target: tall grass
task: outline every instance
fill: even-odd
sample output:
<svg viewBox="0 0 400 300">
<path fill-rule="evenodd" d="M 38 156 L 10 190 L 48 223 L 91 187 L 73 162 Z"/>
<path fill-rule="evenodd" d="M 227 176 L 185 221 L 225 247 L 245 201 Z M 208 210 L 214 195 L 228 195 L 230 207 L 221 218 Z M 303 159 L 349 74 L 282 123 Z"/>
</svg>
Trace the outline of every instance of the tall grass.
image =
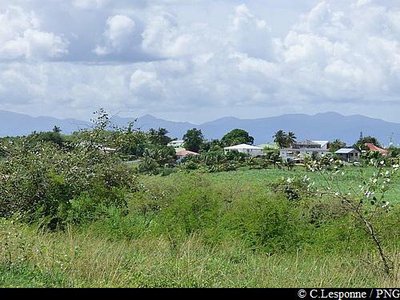
<svg viewBox="0 0 400 300">
<path fill-rule="evenodd" d="M 377 224 L 382 240 L 395 265 L 394 276 L 388 277 L 382 272 L 379 257 L 361 226 L 333 198 L 308 198 L 290 201 L 282 195 L 271 192 L 268 183 L 286 174 L 279 170 L 249 171 L 215 174 L 179 173 L 166 177 L 142 177 L 138 191 L 129 195 L 127 210 L 114 207 L 101 207 L 101 219 L 68 226 L 63 231 L 47 232 L 37 224 L 26 225 L 15 220 L 0 220 L 0 287 L 24 287 L 49 286 L 66 287 L 305 287 L 342 287 L 395 286 L 400 282 L 399 264 L 400 260 L 400 210 L 398 204 Z M 357 184 L 358 177 L 353 177 L 353 184 Z"/>
</svg>

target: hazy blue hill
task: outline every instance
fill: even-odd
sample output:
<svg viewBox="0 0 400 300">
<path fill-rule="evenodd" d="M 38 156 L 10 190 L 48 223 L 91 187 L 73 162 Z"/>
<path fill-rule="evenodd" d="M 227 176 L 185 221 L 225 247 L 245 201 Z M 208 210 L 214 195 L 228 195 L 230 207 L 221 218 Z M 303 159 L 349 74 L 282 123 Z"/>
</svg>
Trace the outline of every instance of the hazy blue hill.
<svg viewBox="0 0 400 300">
<path fill-rule="evenodd" d="M 169 135 L 180 139 L 186 132 L 187 130 L 199 126 L 188 122 L 179 122 L 169 121 L 162 119 L 160 119 L 150 115 L 144 115 L 144 116 L 137 118 L 136 122 L 134 122 L 134 128 L 138 128 L 144 131 L 150 130 L 148 129 L 153 128 L 166 128 L 170 133 Z M 112 122 L 120 126 L 127 126 L 128 122 L 133 122 L 136 118 L 122 118 L 117 116 L 112 118 Z"/>
<path fill-rule="evenodd" d="M 0 110 L 0 136 L 9 136 L 26 135 L 31 133 L 34 131 L 47 131 L 52 130 L 54 126 L 60 127 L 63 133 L 69 133 L 89 126 L 89 122 L 82 121 L 73 119 L 58 119 L 56 118 L 43 116 L 39 117 L 33 117 L 28 115 L 6 111 Z"/>
<path fill-rule="evenodd" d="M 166 128 L 170 133 L 169 135 L 180 139 L 187 130 L 194 127 L 201 129 L 207 139 L 220 138 L 229 131 L 236 128 L 247 130 L 255 139 L 255 143 L 263 143 L 271 140 L 274 133 L 278 130 L 293 131 L 299 139 L 330 140 L 338 138 L 343 140 L 350 144 L 356 141 L 362 131 L 364 136 L 370 135 L 375 136 L 383 143 L 387 145 L 391 136 L 395 144 L 400 144 L 400 124 L 367 117 L 360 115 L 345 116 L 332 112 L 313 115 L 297 114 L 290 114 L 274 117 L 254 119 L 240 119 L 233 117 L 225 117 L 198 125 L 187 122 L 177 122 L 165 120 L 149 115 L 142 116 L 134 123 L 134 127 L 143 130 L 147 130 L 151 128 Z M 58 119 L 50 117 L 32 117 L 27 115 L 4 111 L 0 111 L 0 136 L 28 134 L 35 130 L 40 131 L 50 130 L 56 125 L 60 127 L 65 134 L 76 130 L 90 126 L 89 122 L 70 119 Z M 124 118 L 117 116 L 112 118 L 112 122 L 120 126 L 125 126 L 135 118 Z"/>
<path fill-rule="evenodd" d="M 375 136 L 384 143 L 388 145 L 391 135 L 395 144 L 400 143 L 400 124 L 388 122 L 381 120 L 358 115 L 346 116 L 336 113 L 329 112 L 314 115 L 296 114 L 291 114 L 274 117 L 255 119 L 247 119 L 225 118 L 203 124 L 199 126 L 207 137 L 212 138 L 219 138 L 225 133 L 234 128 L 241 128 L 248 131 L 255 139 L 256 144 L 271 140 L 275 132 L 280 129 L 287 131 L 293 131 L 299 139 L 330 140 L 339 138 L 349 143 L 355 142 L 359 137 L 362 131 L 364 136 L 369 135 Z"/>
</svg>

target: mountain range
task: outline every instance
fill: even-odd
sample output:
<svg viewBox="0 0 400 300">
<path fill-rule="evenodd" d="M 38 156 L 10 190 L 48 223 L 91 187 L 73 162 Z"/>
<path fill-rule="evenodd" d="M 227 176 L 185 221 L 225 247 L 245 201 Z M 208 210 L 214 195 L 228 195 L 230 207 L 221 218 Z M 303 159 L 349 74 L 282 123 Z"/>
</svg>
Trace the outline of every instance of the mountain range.
<svg viewBox="0 0 400 300">
<path fill-rule="evenodd" d="M 342 140 L 349 144 L 353 144 L 359 138 L 361 133 L 365 136 L 369 135 L 374 136 L 386 146 L 392 141 L 397 146 L 400 142 L 400 124 L 372 118 L 360 115 L 345 116 L 334 112 L 326 112 L 313 115 L 299 114 L 289 114 L 273 117 L 253 119 L 241 119 L 233 117 L 226 117 L 200 124 L 194 124 L 187 122 L 178 122 L 166 120 L 147 115 L 137 118 L 134 127 L 146 131 L 151 128 L 166 128 L 169 132 L 169 136 L 180 139 L 188 129 L 195 128 L 201 129 L 206 139 L 219 139 L 226 133 L 235 128 L 240 128 L 248 131 L 255 140 L 255 144 L 265 143 L 273 140 L 273 135 L 277 130 L 292 131 L 296 134 L 298 140 L 306 139 L 317 140 L 333 140 L 337 138 Z M 0 110 L 0 136 L 8 136 L 27 135 L 34 131 L 50 131 L 55 125 L 61 128 L 62 132 L 67 134 L 77 130 L 90 127 L 91 122 L 72 119 L 59 119 L 51 117 L 33 117 L 23 114 Z M 111 119 L 112 123 L 119 126 L 125 126 L 136 118 L 125 118 L 117 116 Z"/>
</svg>

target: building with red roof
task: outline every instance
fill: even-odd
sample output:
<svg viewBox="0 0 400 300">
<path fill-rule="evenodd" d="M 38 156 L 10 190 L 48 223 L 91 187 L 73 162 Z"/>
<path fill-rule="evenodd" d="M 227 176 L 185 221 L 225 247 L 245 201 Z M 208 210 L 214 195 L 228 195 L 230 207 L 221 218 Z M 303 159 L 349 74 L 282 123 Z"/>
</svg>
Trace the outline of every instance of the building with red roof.
<svg viewBox="0 0 400 300">
<path fill-rule="evenodd" d="M 368 149 L 368 151 L 371 151 L 378 152 L 385 156 L 388 154 L 388 150 L 380 148 L 381 147 L 378 147 L 372 143 L 365 143 L 365 145 Z"/>
<path fill-rule="evenodd" d="M 191 151 L 183 149 L 184 150 L 177 151 L 176 154 L 178 160 L 190 155 L 199 155 L 198 153 Z"/>
</svg>

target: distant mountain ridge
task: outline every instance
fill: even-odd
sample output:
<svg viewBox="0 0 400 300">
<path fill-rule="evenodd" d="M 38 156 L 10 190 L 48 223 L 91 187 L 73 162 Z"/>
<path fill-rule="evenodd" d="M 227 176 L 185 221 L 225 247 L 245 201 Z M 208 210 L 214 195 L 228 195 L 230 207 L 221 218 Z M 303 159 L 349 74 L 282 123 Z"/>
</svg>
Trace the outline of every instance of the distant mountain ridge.
<svg viewBox="0 0 400 300">
<path fill-rule="evenodd" d="M 305 139 L 318 140 L 333 140 L 338 138 L 352 145 L 359 138 L 361 131 L 364 136 L 370 135 L 377 137 L 383 144 L 388 145 L 391 140 L 397 146 L 400 142 L 400 124 L 358 115 L 345 116 L 334 112 L 327 112 L 313 115 L 299 114 L 289 114 L 272 117 L 253 119 L 241 119 L 233 117 L 225 117 L 198 125 L 188 122 L 178 122 L 166 120 L 147 115 L 138 118 L 133 126 L 145 131 L 151 128 L 167 128 L 171 137 L 182 138 L 188 129 L 195 128 L 201 129 L 207 139 L 219 139 L 226 133 L 235 128 L 240 128 L 249 132 L 255 139 L 256 144 L 272 141 L 272 137 L 277 130 L 293 131 L 299 140 Z M 33 117 L 22 114 L 0 110 L 0 136 L 8 136 L 25 135 L 35 131 L 44 131 L 51 130 L 55 125 L 60 127 L 65 134 L 90 126 L 90 122 L 73 119 L 59 119 L 51 117 Z M 113 123 L 119 126 L 125 126 L 136 118 L 125 118 L 116 116 L 111 119 Z"/>
</svg>

